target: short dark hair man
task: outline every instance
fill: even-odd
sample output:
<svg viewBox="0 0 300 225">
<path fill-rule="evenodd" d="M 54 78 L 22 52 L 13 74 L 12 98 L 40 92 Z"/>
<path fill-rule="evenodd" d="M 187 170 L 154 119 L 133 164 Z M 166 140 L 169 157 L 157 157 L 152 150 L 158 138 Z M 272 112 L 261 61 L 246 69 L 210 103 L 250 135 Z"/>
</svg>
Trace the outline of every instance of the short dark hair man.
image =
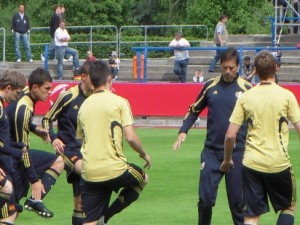
<svg viewBox="0 0 300 225">
<path fill-rule="evenodd" d="M 233 150 L 236 140 L 236 135 L 242 125 L 246 120 L 248 127 L 248 132 L 245 151 L 242 168 L 243 185 L 243 189 L 245 224 L 258 224 L 261 215 L 269 211 L 268 197 L 276 213 L 280 211 L 276 225 L 293 225 L 296 202 L 296 186 L 288 152 L 289 130 L 288 119 L 292 122 L 300 137 L 300 112 L 297 100 L 292 92 L 277 85 L 274 78 L 277 68 L 277 64 L 276 59 L 269 53 L 263 50 L 255 59 L 254 65 L 261 81 L 252 89 L 240 96 L 236 104 L 233 112 L 230 118 L 230 124 L 225 137 L 225 144 L 224 160 L 220 168 L 224 172 L 230 172 L 232 165 L 236 163 L 232 158 Z"/>
<path fill-rule="evenodd" d="M 92 93 L 93 88 L 89 76 L 89 69 L 93 62 L 85 62 L 81 68 L 81 82 L 77 85 L 62 93 L 49 110 L 42 120 L 43 128 L 49 131 L 51 142 L 56 153 L 62 155 L 65 162 L 65 167 L 67 174 L 68 183 L 71 183 L 73 187 L 74 205 L 74 209 L 72 217 L 72 225 L 82 225 L 85 215 L 82 209 L 81 195 L 80 180 L 82 168 L 82 155 L 80 151 L 81 143 L 76 137 L 77 119 L 79 109 L 88 96 Z M 58 132 L 55 134 L 53 127 L 53 122 L 57 120 Z"/>
<path fill-rule="evenodd" d="M 251 88 L 251 84 L 239 77 L 238 73 L 239 63 L 239 58 L 237 50 L 232 47 L 221 53 L 221 61 L 222 75 L 209 80 L 205 83 L 196 100 L 190 107 L 187 115 L 179 131 L 179 134 L 173 146 L 173 150 L 177 150 L 186 138 L 189 129 L 193 126 L 199 115 L 206 107 L 208 108 L 207 129 L 207 133 L 204 147 L 201 153 L 201 163 L 199 187 L 198 218 L 198 225 L 204 225 L 211 224 L 212 210 L 215 204 L 217 195 L 218 187 L 224 174 L 219 169 L 222 161 L 224 150 L 224 138 L 229 122 L 228 121 L 238 97 L 245 91 Z M 229 173 L 225 175 L 226 188 L 229 205 L 234 225 L 244 225 L 244 219 L 242 211 L 243 208 L 242 193 L 241 163 L 244 152 L 245 139 L 246 135 L 246 127 L 244 126 L 239 133 L 236 142 L 234 155 L 233 156 L 236 162 L 235 168 Z"/>
<path fill-rule="evenodd" d="M 16 187 L 16 198 L 18 202 L 22 197 L 26 197 L 30 183 L 32 190 L 32 196 L 25 201 L 25 208 L 32 210 L 42 217 L 52 217 L 53 213 L 44 206 L 42 200 L 50 190 L 55 183 L 58 177 L 64 169 L 64 163 L 62 157 L 54 154 L 39 150 L 30 149 L 29 132 L 33 132 L 45 141 L 48 141 L 48 133 L 49 132 L 34 124 L 32 120 L 33 120 L 35 104 L 39 101 L 45 101 L 50 96 L 52 83 L 52 79 L 48 71 L 38 68 L 31 73 L 28 79 L 29 89 L 29 93 L 26 94 L 18 100 L 10 104 L 7 110 L 11 129 L 10 134 L 12 142 L 25 144 L 28 150 L 26 151 L 21 160 L 17 160 L 15 168 L 16 172 L 13 177 L 14 183 Z"/>
<path fill-rule="evenodd" d="M 83 155 L 82 170 L 83 186 L 82 199 L 84 212 L 87 214 L 83 224 L 97 225 L 97 220 L 101 220 L 100 224 L 106 224 L 109 219 L 115 214 L 120 212 L 138 198 L 147 181 L 147 176 L 141 168 L 132 163 L 128 163 L 123 150 L 123 135 L 133 150 L 137 152 L 141 158 L 146 161 L 145 168 L 149 168 L 151 164 L 150 156 L 145 151 L 133 128 L 133 118 L 130 107 L 127 100 L 111 92 L 112 78 L 110 67 L 105 61 L 96 61 L 91 67 L 89 73 L 91 81 L 94 87 L 94 92 L 82 105 L 78 114 L 77 133 L 77 137 L 82 140 L 82 146 L 81 151 Z M 110 205 L 109 205 L 112 192 L 121 190 L 117 199 Z"/>
<path fill-rule="evenodd" d="M 8 122 L 6 110 L 4 106 L 4 102 L 10 102 L 16 100 L 18 96 L 18 93 L 22 91 L 26 84 L 26 80 L 24 75 L 19 73 L 15 71 L 6 71 L 0 77 L 0 168 L 0 209 L 0 223 L 10 224 L 14 224 L 15 220 L 20 209 L 14 200 L 12 179 L 11 176 L 13 175 L 14 171 L 12 164 L 13 159 L 21 160 L 24 153 L 27 149 L 25 145 L 13 146 L 11 144 L 9 133 L 9 122 Z"/>
</svg>

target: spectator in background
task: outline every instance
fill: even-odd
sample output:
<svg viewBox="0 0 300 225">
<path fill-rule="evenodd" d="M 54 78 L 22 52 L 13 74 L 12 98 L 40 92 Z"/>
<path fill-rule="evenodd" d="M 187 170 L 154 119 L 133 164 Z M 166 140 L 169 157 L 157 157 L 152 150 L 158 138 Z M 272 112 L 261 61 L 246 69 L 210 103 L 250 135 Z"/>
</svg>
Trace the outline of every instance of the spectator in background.
<svg viewBox="0 0 300 225">
<path fill-rule="evenodd" d="M 175 39 L 173 39 L 169 45 L 169 47 L 173 47 L 174 49 L 174 53 L 175 57 L 174 62 L 174 73 L 179 77 L 179 81 L 180 83 L 184 83 L 186 82 L 186 78 L 187 68 L 189 60 L 189 54 L 188 50 L 183 50 L 182 48 L 186 47 L 190 47 L 190 43 L 184 38 L 182 32 L 177 32 L 175 35 Z"/>
<path fill-rule="evenodd" d="M 285 19 L 286 15 L 287 2 L 284 0 L 273 0 L 273 4 L 274 8 L 277 1 L 277 8 L 278 6 L 277 10 L 278 20 L 277 22 L 279 23 L 283 23 L 287 22 L 287 19 Z M 278 26 L 277 29 L 277 33 L 280 33 L 281 31 L 282 26 Z"/>
<path fill-rule="evenodd" d="M 17 61 L 17 62 L 21 62 L 20 41 L 22 41 L 23 42 L 26 53 L 27 61 L 29 62 L 33 62 L 29 40 L 28 36 L 30 32 L 30 24 L 28 16 L 25 13 L 25 5 L 21 3 L 22 4 L 19 4 L 18 12 L 13 16 L 12 20 L 11 29 L 15 39 L 15 50 Z"/>
<path fill-rule="evenodd" d="M 63 20 L 65 20 L 65 7 L 62 5 L 60 6 L 61 10 L 58 16 L 59 16 L 60 21 Z"/>
<path fill-rule="evenodd" d="M 60 7 L 61 7 L 61 11 L 59 15 L 58 14 L 59 18 L 59 21 L 63 21 L 61 20 L 65 21 L 66 20 L 65 17 L 65 8 L 62 4 Z M 69 54 L 65 54 L 65 55 L 67 59 L 64 58 L 63 61 L 73 61 L 73 56 Z"/>
<path fill-rule="evenodd" d="M 51 41 L 48 50 L 48 58 L 49 60 L 53 60 L 55 57 L 55 52 L 56 48 L 54 35 L 57 28 L 59 28 L 59 23 L 60 19 L 59 16 L 61 12 L 61 7 L 58 5 L 54 5 L 53 10 L 54 12 L 51 17 L 50 22 L 50 31 Z M 44 61 L 45 61 L 46 52 L 45 54 L 45 52 L 41 54 L 41 60 Z"/>
<path fill-rule="evenodd" d="M 280 68 L 281 64 L 281 62 L 282 52 L 280 50 L 276 49 L 271 51 L 270 50 L 271 55 L 274 55 L 272 56 L 276 59 L 277 65 L 277 67 L 275 75 L 275 83 L 278 83 L 279 81 L 279 77 L 278 72 Z M 275 48 L 279 47 L 281 45 L 279 44 L 275 44 Z"/>
<path fill-rule="evenodd" d="M 117 77 L 118 73 L 120 64 L 120 59 L 118 58 L 117 53 L 116 51 L 113 51 L 110 56 L 109 60 L 109 64 L 111 68 L 112 76 L 113 80 L 117 80 L 118 76 Z"/>
<path fill-rule="evenodd" d="M 293 6 L 296 12 L 293 12 L 293 17 L 298 17 L 297 12 L 299 15 L 300 8 L 299 10 L 300 5 L 299 4 L 299 0 L 293 0 Z M 298 27 L 300 26 L 293 26 L 293 32 L 294 34 L 298 34 Z M 299 17 L 298 19 L 294 19 L 294 23 L 299 23 Z"/>
<path fill-rule="evenodd" d="M 90 51 L 87 51 L 86 63 L 87 62 L 95 62 L 97 60 L 95 56 L 94 56 L 92 51 L 88 50 Z"/>
<path fill-rule="evenodd" d="M 193 82 L 196 83 L 202 83 L 204 80 L 203 73 L 200 69 L 196 69 L 198 70 L 195 70 L 193 78 Z"/>
<path fill-rule="evenodd" d="M 216 26 L 214 36 L 214 44 L 218 47 L 223 47 L 227 46 L 228 42 L 228 33 L 226 28 L 226 24 L 228 21 L 228 16 L 226 15 L 222 15 L 219 19 L 219 21 Z M 211 62 L 209 68 L 208 72 L 214 72 L 216 63 L 218 62 L 221 56 L 222 51 L 225 51 L 223 50 L 216 50 L 216 54 L 214 58 Z"/>
<path fill-rule="evenodd" d="M 271 55 L 273 55 L 273 56 L 279 64 L 280 63 L 281 63 L 282 52 L 276 48 L 280 46 L 280 44 L 275 44 L 275 49 L 270 51 Z"/>
<path fill-rule="evenodd" d="M 57 71 L 57 77 L 60 81 L 63 77 L 63 58 L 65 54 L 69 54 L 73 56 L 73 69 L 74 75 L 78 74 L 79 72 L 79 60 L 78 51 L 75 49 L 68 47 L 68 43 L 71 39 L 71 38 L 68 32 L 65 28 L 65 23 L 64 21 L 60 21 L 59 27 L 55 32 L 55 42 L 58 60 Z"/>
<path fill-rule="evenodd" d="M 251 63 L 251 58 L 249 56 L 245 56 L 247 57 L 244 57 L 243 62 L 243 70 L 241 71 L 244 73 L 240 76 L 250 82 L 252 78 L 255 73 L 254 65 L 252 61 Z"/>
</svg>

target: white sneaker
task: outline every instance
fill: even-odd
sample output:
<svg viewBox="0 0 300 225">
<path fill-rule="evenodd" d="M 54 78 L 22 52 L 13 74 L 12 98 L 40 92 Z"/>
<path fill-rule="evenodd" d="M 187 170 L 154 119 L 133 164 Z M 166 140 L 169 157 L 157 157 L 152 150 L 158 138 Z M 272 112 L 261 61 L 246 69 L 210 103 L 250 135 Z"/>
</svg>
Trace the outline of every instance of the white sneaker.
<svg viewBox="0 0 300 225">
<path fill-rule="evenodd" d="M 33 59 L 31 59 L 27 62 L 32 63 L 34 62 Z"/>
<path fill-rule="evenodd" d="M 21 59 L 17 59 L 17 62 L 20 63 L 21 61 Z"/>
<path fill-rule="evenodd" d="M 69 61 L 73 61 L 73 56 L 72 55 L 66 60 Z"/>
<path fill-rule="evenodd" d="M 44 58 L 43 54 L 41 54 L 41 59 L 44 63 L 45 61 L 45 56 Z"/>
</svg>

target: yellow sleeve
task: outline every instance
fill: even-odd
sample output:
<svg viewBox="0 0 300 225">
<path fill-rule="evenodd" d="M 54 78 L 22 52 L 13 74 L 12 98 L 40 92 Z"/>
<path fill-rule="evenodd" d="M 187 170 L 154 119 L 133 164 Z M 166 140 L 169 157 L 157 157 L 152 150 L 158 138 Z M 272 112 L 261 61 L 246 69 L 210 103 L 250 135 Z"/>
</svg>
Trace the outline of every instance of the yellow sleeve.
<svg viewBox="0 0 300 225">
<path fill-rule="evenodd" d="M 238 99 L 235 106 L 230 118 L 229 121 L 234 124 L 238 125 L 242 125 L 245 119 L 245 112 L 243 107 L 244 95 L 242 94 Z"/>
</svg>

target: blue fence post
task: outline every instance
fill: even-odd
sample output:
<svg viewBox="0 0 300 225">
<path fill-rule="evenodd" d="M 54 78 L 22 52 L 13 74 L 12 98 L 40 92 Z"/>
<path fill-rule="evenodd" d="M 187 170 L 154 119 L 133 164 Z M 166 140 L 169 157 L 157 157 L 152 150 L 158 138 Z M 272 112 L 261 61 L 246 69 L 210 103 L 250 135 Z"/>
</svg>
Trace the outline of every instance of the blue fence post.
<svg viewBox="0 0 300 225">
<path fill-rule="evenodd" d="M 44 58 L 45 58 L 44 65 L 44 69 L 48 71 L 48 51 L 49 45 L 47 44 L 45 45 Z"/>
<path fill-rule="evenodd" d="M 141 50 L 137 50 L 139 51 L 136 51 L 137 55 L 137 81 L 140 82 L 141 72 Z"/>
<path fill-rule="evenodd" d="M 243 48 L 240 47 L 238 50 L 239 52 L 239 65 L 240 63 L 239 68 L 239 75 L 240 77 L 243 73 Z"/>
<path fill-rule="evenodd" d="M 143 81 L 146 82 L 147 82 L 147 59 L 148 49 L 149 48 L 145 47 L 144 52 L 144 64 L 143 71 L 144 69 L 143 74 L 144 74 Z"/>
</svg>

